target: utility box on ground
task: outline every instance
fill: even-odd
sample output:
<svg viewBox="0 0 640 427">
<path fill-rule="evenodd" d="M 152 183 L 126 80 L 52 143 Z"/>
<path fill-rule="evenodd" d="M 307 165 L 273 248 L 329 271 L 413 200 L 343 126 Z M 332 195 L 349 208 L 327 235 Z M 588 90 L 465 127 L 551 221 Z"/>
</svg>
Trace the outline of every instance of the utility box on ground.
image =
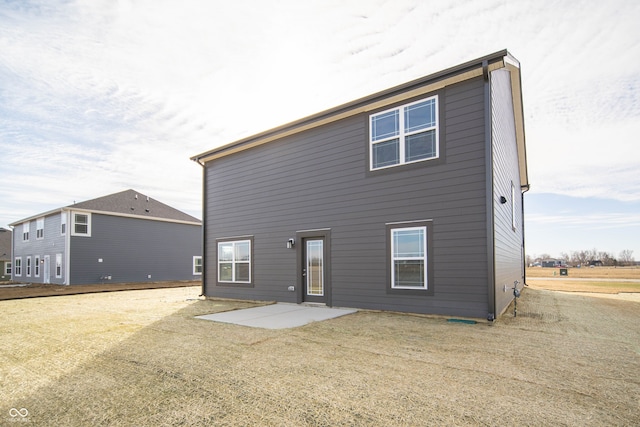
<svg viewBox="0 0 640 427">
<path fill-rule="evenodd" d="M 560 271 L 560 275 L 563 276 L 568 276 L 568 269 L 565 268 L 561 268 Z"/>
</svg>

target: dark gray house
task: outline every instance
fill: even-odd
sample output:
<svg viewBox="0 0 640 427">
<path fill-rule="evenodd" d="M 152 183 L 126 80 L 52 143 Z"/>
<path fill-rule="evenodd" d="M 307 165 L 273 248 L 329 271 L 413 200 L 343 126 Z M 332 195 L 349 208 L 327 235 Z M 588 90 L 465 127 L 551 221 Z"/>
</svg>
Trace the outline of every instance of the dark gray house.
<svg viewBox="0 0 640 427">
<path fill-rule="evenodd" d="M 11 274 L 12 266 L 12 258 L 11 254 L 12 242 L 12 234 L 11 230 L 5 229 L 0 227 L 0 281 L 11 281 L 12 272 Z"/>
<path fill-rule="evenodd" d="M 202 222 L 196 218 L 133 190 L 121 192 L 67 206 L 27 218 L 10 224 L 13 228 L 13 280 L 31 283 L 84 284 L 184 280 L 200 280 L 202 270 Z"/>
<path fill-rule="evenodd" d="M 514 282 L 520 288 L 524 283 L 523 194 L 528 188 L 520 70 L 519 62 L 505 50 L 407 83 L 194 156 L 203 169 L 204 267 L 203 292 L 206 296 L 299 303 L 310 302 L 336 306 L 487 318 L 492 319 L 504 312 L 512 300 Z"/>
</svg>

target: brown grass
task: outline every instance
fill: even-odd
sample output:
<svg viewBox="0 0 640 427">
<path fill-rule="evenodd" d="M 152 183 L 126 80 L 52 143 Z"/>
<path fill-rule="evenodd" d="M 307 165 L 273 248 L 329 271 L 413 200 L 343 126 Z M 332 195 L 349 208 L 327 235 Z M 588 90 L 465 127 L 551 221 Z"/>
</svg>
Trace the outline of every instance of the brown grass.
<svg viewBox="0 0 640 427">
<path fill-rule="evenodd" d="M 293 329 L 265 330 L 194 319 L 196 315 L 247 307 L 254 304 L 234 301 L 197 300 L 198 287 L 40 298 L 0 302 L 0 334 L 3 338 L 0 354 L 0 425 L 17 420 L 9 415 L 11 408 L 26 408 L 30 413 L 24 420 L 39 425 L 138 425 L 277 425 L 281 426 L 388 425 L 639 425 L 640 411 L 636 397 L 640 394 L 640 355 L 639 305 L 635 302 L 577 296 L 527 288 L 518 302 L 518 318 L 507 313 L 496 323 L 461 324 L 428 317 L 366 311 Z"/>
<path fill-rule="evenodd" d="M 581 292 L 615 294 L 624 293 L 640 293 L 640 268 L 620 268 L 606 267 L 584 268 L 567 268 L 567 276 L 561 276 L 558 268 L 537 268 L 526 268 L 527 283 L 531 288 L 570 292 Z"/>
</svg>

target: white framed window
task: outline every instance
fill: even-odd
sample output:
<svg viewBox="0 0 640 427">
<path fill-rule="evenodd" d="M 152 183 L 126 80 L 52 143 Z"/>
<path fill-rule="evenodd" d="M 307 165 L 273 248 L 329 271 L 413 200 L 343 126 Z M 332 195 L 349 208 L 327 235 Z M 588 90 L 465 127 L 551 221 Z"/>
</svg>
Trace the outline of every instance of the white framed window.
<svg viewBox="0 0 640 427">
<path fill-rule="evenodd" d="M 248 239 L 246 240 L 234 240 L 218 241 L 217 255 L 218 257 L 218 282 L 225 283 L 233 283 L 250 284 L 252 279 L 252 241 Z"/>
<path fill-rule="evenodd" d="M 416 226 L 418 227 L 391 228 L 390 233 L 391 251 L 391 289 L 418 289 L 420 290 L 428 288 L 427 259 L 427 226 Z"/>
<path fill-rule="evenodd" d="M 66 233 L 67 218 L 67 214 L 66 212 L 62 212 L 61 215 L 61 225 L 60 232 L 61 230 L 61 235 L 65 235 Z"/>
<path fill-rule="evenodd" d="M 36 240 L 42 240 L 44 237 L 44 225 L 45 219 L 44 217 L 42 218 L 38 218 L 36 221 Z"/>
<path fill-rule="evenodd" d="M 511 180 L 511 210 L 512 228 L 515 232 L 516 228 L 516 192 L 514 183 Z"/>
<path fill-rule="evenodd" d="M 31 268 L 32 266 L 31 261 L 31 257 L 29 256 L 25 258 L 26 264 L 26 277 L 31 277 Z"/>
<path fill-rule="evenodd" d="M 40 255 L 39 257 L 38 255 L 34 257 L 34 277 L 40 277 Z"/>
<path fill-rule="evenodd" d="M 57 278 L 61 278 L 62 276 L 62 254 L 56 254 L 55 274 L 56 279 Z"/>
<path fill-rule="evenodd" d="M 73 220 L 72 229 L 72 235 L 77 236 L 84 236 L 91 237 L 91 213 L 78 213 L 74 212 L 72 215 L 72 222 Z"/>
<path fill-rule="evenodd" d="M 30 227 L 30 223 L 28 222 L 26 222 L 24 223 L 23 224 L 22 230 L 23 234 L 23 241 L 29 241 Z"/>
<path fill-rule="evenodd" d="M 4 274 L 10 276 L 12 273 L 12 263 L 10 262 L 5 262 L 4 267 L 5 265 L 5 270 Z"/>
<path fill-rule="evenodd" d="M 14 264 L 14 275 L 18 277 L 22 276 L 22 258 L 20 257 L 15 257 Z"/>
<path fill-rule="evenodd" d="M 202 275 L 203 267 L 202 260 L 202 256 L 193 256 L 193 275 Z"/>
<path fill-rule="evenodd" d="M 439 152 L 438 103 L 438 95 L 370 115 L 370 132 L 369 136 L 370 156 L 370 169 L 375 170 L 438 158 Z"/>
</svg>

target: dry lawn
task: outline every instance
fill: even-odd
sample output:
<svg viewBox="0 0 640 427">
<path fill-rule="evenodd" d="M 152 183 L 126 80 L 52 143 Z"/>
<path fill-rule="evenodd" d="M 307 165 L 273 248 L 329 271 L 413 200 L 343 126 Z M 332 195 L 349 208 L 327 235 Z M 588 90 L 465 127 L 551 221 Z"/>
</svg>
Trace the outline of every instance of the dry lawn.
<svg viewBox="0 0 640 427">
<path fill-rule="evenodd" d="M 634 267 L 617 268 L 609 267 L 581 268 L 569 268 L 566 276 L 560 276 L 558 268 L 541 268 L 527 268 L 526 272 L 528 285 L 532 288 L 569 292 L 586 292 L 611 294 L 640 293 L 640 268 Z"/>
<path fill-rule="evenodd" d="M 249 302 L 198 300 L 199 287 L 192 287 L 0 301 L 0 378 L 0 425 L 14 425 L 11 421 L 28 421 L 35 425 L 56 426 L 267 425 L 289 426 L 384 425 L 640 425 L 640 303 L 526 289 L 518 303 L 518 318 L 508 312 L 496 323 L 460 324 L 438 318 L 366 311 L 293 329 L 265 330 L 194 319 L 198 315 L 252 306 Z M 11 408 L 29 410 L 25 418 Z"/>
</svg>

